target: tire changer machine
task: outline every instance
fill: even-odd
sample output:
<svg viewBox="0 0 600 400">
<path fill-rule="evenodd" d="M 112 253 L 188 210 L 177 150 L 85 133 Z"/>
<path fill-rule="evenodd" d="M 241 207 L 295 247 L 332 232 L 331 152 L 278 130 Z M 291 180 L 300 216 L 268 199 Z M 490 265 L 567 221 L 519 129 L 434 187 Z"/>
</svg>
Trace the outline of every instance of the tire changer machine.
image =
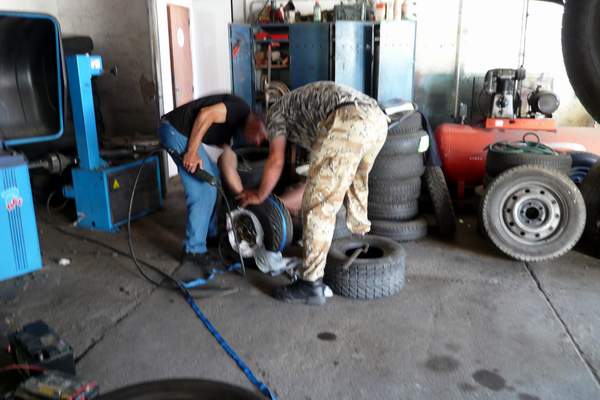
<svg viewBox="0 0 600 400">
<path fill-rule="evenodd" d="M 132 186 L 141 165 L 145 166 L 140 175 L 132 210 L 132 219 L 141 217 L 162 207 L 161 175 L 159 155 L 153 155 L 140 160 L 110 164 L 100 157 L 91 79 L 103 73 L 101 56 L 86 54 L 64 55 L 59 23 L 55 18 L 49 15 L 30 13 L 0 12 L 0 157 L 0 281 L 35 271 L 42 267 L 42 262 L 27 158 L 13 147 L 60 139 L 65 130 L 66 89 L 68 85 L 77 152 L 77 157 L 48 157 L 48 170 L 64 169 L 65 164 L 72 164 L 72 185 L 63 188 L 63 195 L 76 201 L 78 227 L 114 232 L 127 223 Z"/>
</svg>

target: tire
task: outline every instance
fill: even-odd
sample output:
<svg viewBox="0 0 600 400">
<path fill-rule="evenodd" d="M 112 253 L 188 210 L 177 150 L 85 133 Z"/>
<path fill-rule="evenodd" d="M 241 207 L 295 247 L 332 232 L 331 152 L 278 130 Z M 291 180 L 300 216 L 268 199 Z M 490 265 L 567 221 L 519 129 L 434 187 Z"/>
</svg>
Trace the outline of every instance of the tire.
<svg viewBox="0 0 600 400">
<path fill-rule="evenodd" d="M 427 146 L 421 146 L 421 142 L 430 138 L 425 130 L 420 130 L 415 132 L 400 134 L 394 134 L 388 133 L 386 141 L 379 154 L 381 156 L 410 155 L 425 152 L 429 146 L 427 141 Z"/>
<path fill-rule="evenodd" d="M 343 205 L 338 212 L 336 216 L 336 223 L 334 232 L 333 236 L 333 240 L 349 237 L 352 235 L 352 232 L 348 229 L 346 221 L 347 217 L 347 213 L 346 209 Z"/>
<path fill-rule="evenodd" d="M 486 166 L 486 172 L 490 177 L 495 177 L 512 168 L 523 165 L 536 165 L 547 168 L 557 170 L 565 174 L 569 174 L 572 164 L 572 159 L 568 154 L 552 155 L 524 153 L 512 153 L 497 151 L 491 148 L 487 153 Z"/>
<path fill-rule="evenodd" d="M 433 206 L 439 232 L 442 237 L 447 238 L 453 238 L 456 233 L 456 219 L 451 197 L 448 188 L 442 169 L 439 167 L 427 167 L 425 172 L 424 179 L 431 201 Z"/>
<path fill-rule="evenodd" d="M 486 189 L 493 181 L 494 179 L 495 178 L 486 173 L 484 176 L 483 181 L 483 185 Z"/>
<path fill-rule="evenodd" d="M 373 181 L 379 181 L 384 180 L 388 181 L 393 180 L 404 180 L 422 176 L 425 169 L 423 157 L 421 154 L 413 154 L 415 155 L 393 156 L 383 156 L 377 157 L 369 177 Z"/>
<path fill-rule="evenodd" d="M 408 221 L 401 222 L 382 220 L 372 220 L 371 233 L 377 235 L 389 238 L 400 242 L 417 241 L 427 236 L 428 227 L 427 222 L 424 218 L 418 218 Z"/>
<path fill-rule="evenodd" d="M 412 178 L 412 179 L 397 181 L 379 181 L 371 182 L 369 186 L 369 203 L 388 204 L 393 204 L 404 203 L 418 199 L 421 192 L 421 178 Z"/>
<path fill-rule="evenodd" d="M 572 160 L 572 168 L 579 167 L 592 167 L 600 160 L 600 156 L 592 153 L 586 152 L 571 152 L 570 156 Z"/>
<path fill-rule="evenodd" d="M 171 379 L 166 380 L 142 383 L 133 385 L 118 389 L 100 396 L 97 400 L 154 400 L 177 399 L 191 399 L 214 400 L 226 399 L 235 400 L 259 400 L 264 398 L 245 389 L 221 382 L 198 379 Z"/>
<path fill-rule="evenodd" d="M 592 153 L 584 152 L 574 152 L 570 154 L 572 161 L 572 168 L 569 174 L 570 178 L 577 184 L 580 185 L 584 182 L 592 167 L 600 160 L 600 156 Z"/>
<path fill-rule="evenodd" d="M 281 251 L 290 244 L 293 238 L 293 224 L 289 212 L 276 196 L 270 196 L 266 201 L 259 205 L 248 207 L 248 210 L 255 214 L 259 221 L 263 229 L 264 235 L 264 245 L 267 250 L 275 252 Z"/>
<path fill-rule="evenodd" d="M 586 234 L 595 237 L 600 233 L 600 162 L 597 162 L 591 169 L 581 186 L 581 192 L 586 206 L 587 212 L 586 228 L 585 230 Z"/>
<path fill-rule="evenodd" d="M 588 112 L 593 116 L 596 121 L 600 121 L 600 104 L 597 99 L 600 92 L 600 37 L 598 33 L 600 29 L 600 0 L 587 0 L 583 1 L 571 0 L 566 2 L 562 30 L 562 46 L 564 59 L 567 72 L 570 81 L 577 96 Z"/>
<path fill-rule="evenodd" d="M 415 217 L 419 211 L 418 201 L 414 200 L 409 202 L 403 203 L 391 204 L 369 203 L 368 208 L 368 215 L 370 219 L 394 221 L 406 221 Z"/>
<path fill-rule="evenodd" d="M 527 262 L 537 262 L 553 259 L 561 256 L 573 248 L 581 237 L 585 227 L 586 213 L 584 200 L 575 184 L 564 174 L 538 166 L 525 165 L 511 169 L 497 177 L 487 189 L 482 199 L 480 218 L 486 233 L 493 243 L 503 252 L 514 259 Z"/>
<path fill-rule="evenodd" d="M 243 185 L 245 189 L 255 189 L 260 185 L 265 164 L 269 154 L 269 150 L 265 148 L 240 148 L 234 150 L 238 157 L 238 171 Z"/>
<path fill-rule="evenodd" d="M 423 129 L 422 121 L 422 117 L 420 113 L 415 111 L 405 111 L 390 116 L 391 121 L 388 128 L 388 135 L 401 135 L 415 132 L 419 131 Z"/>
<path fill-rule="evenodd" d="M 334 241 L 331 246 L 325 271 L 324 280 L 326 284 L 330 286 L 333 292 L 342 296 L 357 299 L 375 299 L 394 295 L 404 286 L 405 278 L 405 262 L 406 254 L 402 246 L 392 240 L 370 235 L 359 238 L 347 238 Z M 366 244 L 370 247 L 367 256 L 360 256 L 347 269 L 343 268 L 356 248 L 360 248 Z"/>
</svg>

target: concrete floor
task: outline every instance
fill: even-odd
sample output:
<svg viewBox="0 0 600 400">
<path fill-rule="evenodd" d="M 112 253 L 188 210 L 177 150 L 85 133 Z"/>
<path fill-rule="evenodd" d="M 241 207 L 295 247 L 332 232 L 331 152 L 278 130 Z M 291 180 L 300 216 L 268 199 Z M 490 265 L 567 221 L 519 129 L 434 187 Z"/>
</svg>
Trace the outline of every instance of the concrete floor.
<svg viewBox="0 0 600 400">
<path fill-rule="evenodd" d="M 382 300 L 365 302 L 336 297 L 320 308 L 280 304 L 267 296 L 271 288 L 285 280 L 270 278 L 251 271 L 247 281 L 234 274 L 219 275 L 216 284 L 239 289 L 235 294 L 198 300 L 200 307 L 250 366 L 283 399 L 519 399 L 600 399 L 600 313 L 596 312 L 600 299 L 600 260 L 575 252 L 551 263 L 529 264 L 508 260 L 477 235 L 471 217 L 465 217 L 455 243 L 445 243 L 432 238 L 407 245 L 407 284 L 398 296 Z M 125 232 L 112 235 L 82 231 L 66 226 L 65 220 L 38 212 L 45 267 L 41 272 L 0 284 L 0 329 L 7 332 L 35 319 L 44 319 L 75 348 L 78 374 L 98 381 L 103 392 L 139 381 L 171 377 L 204 377 L 252 388 L 241 372 L 216 343 L 183 300 L 174 292 L 154 288 L 141 279 L 124 253 L 128 252 Z M 138 256 L 183 279 L 193 277 L 197 272 L 177 270 L 185 211 L 180 192 L 172 192 L 164 210 L 134 224 Z M 70 266 L 60 267 L 56 261 L 63 256 L 73 260 Z M 212 254 L 212 263 L 219 265 L 218 255 Z M 97 245 L 97 240 L 120 251 Z"/>
</svg>

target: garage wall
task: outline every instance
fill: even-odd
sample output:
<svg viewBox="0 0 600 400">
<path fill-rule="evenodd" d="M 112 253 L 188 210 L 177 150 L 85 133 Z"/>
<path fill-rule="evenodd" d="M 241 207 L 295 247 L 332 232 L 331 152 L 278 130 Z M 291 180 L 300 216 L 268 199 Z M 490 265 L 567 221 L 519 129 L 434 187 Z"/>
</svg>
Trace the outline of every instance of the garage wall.
<svg viewBox="0 0 600 400">
<path fill-rule="evenodd" d="M 152 51 L 150 43 L 150 32 L 147 0 L 1 0 L 0 9 L 45 12 L 56 16 L 60 22 L 63 34 L 86 35 L 92 37 L 95 47 L 94 52 L 104 58 L 105 74 L 97 79 L 99 95 L 102 101 L 101 108 L 108 136 L 130 135 L 134 133 L 154 134 L 158 113 Z M 118 77 L 107 73 L 114 66 L 118 66 Z"/>
<path fill-rule="evenodd" d="M 451 120 L 457 99 L 469 106 L 469 115 L 479 113 L 477 106 L 478 91 L 486 71 L 495 68 L 518 68 L 521 50 L 521 33 L 525 0 L 447 0 L 441 1 L 419 0 L 418 5 L 417 43 L 416 54 L 415 99 L 422 109 L 431 116 L 434 125 Z M 529 18 L 525 51 L 529 86 L 534 87 L 538 83 L 554 90 L 561 99 L 561 106 L 556 116 L 560 126 L 589 126 L 594 123 L 574 94 L 566 73 L 562 56 L 561 33 L 563 7 L 556 4 L 538 1 L 529 1 Z M 243 23 L 244 9 L 247 16 L 259 9 L 264 0 L 233 0 L 234 21 Z M 293 2 L 302 13 L 312 13 L 313 0 L 297 0 Z M 322 9 L 328 9 L 341 1 L 321 1 Z M 462 29 L 459 29 L 461 2 L 462 6 Z M 459 83 L 457 92 L 457 71 Z"/>
<path fill-rule="evenodd" d="M 229 35 L 228 26 L 231 21 L 231 5 L 230 1 L 198 0 L 192 0 L 192 9 L 197 29 L 194 35 L 195 43 L 193 51 L 197 66 L 194 73 L 197 78 L 197 83 L 195 93 L 196 97 L 217 93 L 231 92 L 231 71 L 229 45 Z"/>
</svg>

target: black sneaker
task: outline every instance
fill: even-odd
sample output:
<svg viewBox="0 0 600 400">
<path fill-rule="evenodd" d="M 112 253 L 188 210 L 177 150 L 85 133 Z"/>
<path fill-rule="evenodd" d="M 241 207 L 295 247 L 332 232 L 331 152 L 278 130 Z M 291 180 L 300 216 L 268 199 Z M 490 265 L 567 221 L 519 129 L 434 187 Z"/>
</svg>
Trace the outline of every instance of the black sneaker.
<svg viewBox="0 0 600 400">
<path fill-rule="evenodd" d="M 181 263 L 180 264 L 180 268 L 191 268 L 195 269 L 200 268 L 202 275 L 201 277 L 205 279 L 209 277 L 211 273 L 212 269 L 210 267 L 210 261 L 207 254 L 201 254 L 184 252 Z"/>
<path fill-rule="evenodd" d="M 310 282 L 299 279 L 297 281 L 289 285 L 276 288 L 273 294 L 273 297 L 278 300 L 289 303 L 300 303 L 310 305 L 322 305 L 326 303 L 325 290 L 326 286 L 322 282 L 322 280 L 318 280 L 314 282 Z"/>
</svg>

